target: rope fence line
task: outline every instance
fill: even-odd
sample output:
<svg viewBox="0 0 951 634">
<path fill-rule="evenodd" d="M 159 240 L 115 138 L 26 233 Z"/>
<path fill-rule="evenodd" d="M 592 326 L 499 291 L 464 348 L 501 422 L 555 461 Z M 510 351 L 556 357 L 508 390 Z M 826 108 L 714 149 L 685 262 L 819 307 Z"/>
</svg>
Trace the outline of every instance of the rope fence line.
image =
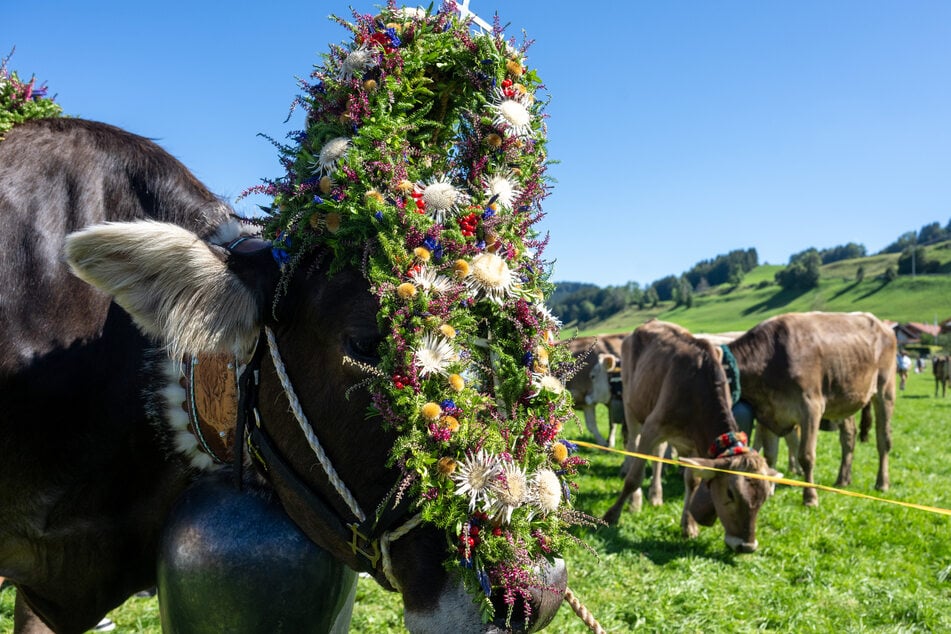
<svg viewBox="0 0 951 634">
<path fill-rule="evenodd" d="M 823 485 L 762 474 L 722 469 L 691 464 L 683 461 L 601 446 L 596 444 L 578 440 L 569 440 L 573 444 L 587 448 L 634 457 L 640 459 L 693 469 L 710 471 L 763 480 L 779 484 L 803 488 L 813 488 L 817 490 L 858 498 L 870 500 L 947 516 L 951 516 L 951 510 L 941 508 L 889 499 Z"/>
</svg>

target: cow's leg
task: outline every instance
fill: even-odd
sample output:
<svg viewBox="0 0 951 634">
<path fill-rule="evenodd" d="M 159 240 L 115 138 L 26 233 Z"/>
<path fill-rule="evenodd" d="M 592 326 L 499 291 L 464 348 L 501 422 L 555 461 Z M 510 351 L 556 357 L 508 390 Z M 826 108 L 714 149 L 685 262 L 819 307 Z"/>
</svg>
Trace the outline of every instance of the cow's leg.
<svg viewBox="0 0 951 634">
<path fill-rule="evenodd" d="M 839 473 L 836 481 L 835 486 L 840 487 L 851 485 L 851 470 L 855 444 L 856 432 L 855 415 L 844 418 L 840 423 L 839 430 L 839 435 L 841 450 L 841 457 Z"/>
<path fill-rule="evenodd" d="M 803 470 L 797 459 L 801 442 L 800 437 L 801 434 L 798 426 L 795 427 L 783 437 L 786 441 L 788 457 L 787 463 L 789 472 L 802 476 Z M 778 454 L 778 446 L 777 451 Z"/>
<path fill-rule="evenodd" d="M 652 476 L 648 496 L 649 503 L 653 506 L 661 506 L 663 502 L 662 473 L 663 463 L 659 461 L 655 461 L 652 465 Z M 668 448 L 668 443 L 662 442 L 657 447 L 653 454 L 659 457 L 664 457 Z"/>
<path fill-rule="evenodd" d="M 645 459 L 634 457 L 628 457 L 628 469 L 624 479 L 622 491 L 614 505 L 604 514 L 604 520 L 610 524 L 616 524 L 626 503 L 629 499 L 632 512 L 640 512 L 642 504 L 642 497 L 641 486 L 643 481 L 646 464 Z M 632 417 L 628 417 L 629 432 L 628 437 L 628 451 L 644 454 L 650 452 L 657 440 L 651 432 L 650 416 L 643 426 L 635 422 Z M 640 427 L 640 434 L 635 434 L 636 427 Z"/>
<path fill-rule="evenodd" d="M 18 594 L 15 600 L 14 609 L 14 625 L 13 634 L 52 634 L 53 632 L 30 608 L 21 594 Z"/>
<path fill-rule="evenodd" d="M 605 446 L 607 442 L 598 429 L 596 415 L 595 404 L 586 404 L 583 405 L 582 410 L 584 414 L 585 422 L 587 428 L 594 438 L 595 442 L 600 445 Z"/>
<path fill-rule="evenodd" d="M 617 425 L 610 421 L 610 416 L 608 426 L 609 431 L 606 446 L 612 448 L 615 446 L 616 436 L 616 431 Z"/>
<path fill-rule="evenodd" d="M 876 483 L 876 489 L 882 491 L 888 490 L 890 483 L 888 464 L 888 455 L 891 448 L 891 427 L 890 422 L 894 406 L 894 394 L 886 389 L 873 398 L 875 406 L 875 414 L 876 436 L 879 459 L 879 466 Z"/>
<path fill-rule="evenodd" d="M 815 483 L 814 474 L 818 433 L 823 407 L 818 399 L 806 397 L 804 401 L 805 409 L 800 420 L 801 443 L 799 449 L 799 460 L 803 470 L 803 479 L 808 483 Z M 816 488 L 803 488 L 803 501 L 805 506 L 818 506 L 818 496 Z"/>
<path fill-rule="evenodd" d="M 682 537 L 689 539 L 696 538 L 699 534 L 699 528 L 696 520 L 690 511 L 691 502 L 694 495 L 702 480 L 696 475 L 694 471 L 688 468 L 684 470 L 685 498 L 681 521 Z"/>
<path fill-rule="evenodd" d="M 756 425 L 756 432 L 754 444 L 754 449 L 758 450 L 762 449 L 762 454 L 766 460 L 769 466 L 775 468 L 778 457 L 779 443 L 779 436 L 763 424 Z"/>
</svg>

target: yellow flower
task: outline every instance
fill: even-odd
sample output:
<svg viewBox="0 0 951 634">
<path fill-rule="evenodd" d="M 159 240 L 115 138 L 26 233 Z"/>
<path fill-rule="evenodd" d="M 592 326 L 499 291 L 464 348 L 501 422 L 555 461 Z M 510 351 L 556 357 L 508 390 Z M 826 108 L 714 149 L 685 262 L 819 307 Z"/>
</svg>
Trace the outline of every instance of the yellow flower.
<svg viewBox="0 0 951 634">
<path fill-rule="evenodd" d="M 437 463 L 437 470 L 440 475 L 445 477 L 450 475 L 456 470 L 456 462 L 453 458 L 447 457 L 441 457 Z"/>
<path fill-rule="evenodd" d="M 468 262 L 464 260 L 460 259 L 455 261 L 454 266 L 454 273 L 459 277 L 463 278 L 468 276 L 470 272 L 470 267 Z"/>
<path fill-rule="evenodd" d="M 440 332 L 445 336 L 450 339 L 454 338 L 456 335 L 456 331 L 451 325 L 447 324 L 442 324 L 439 328 Z"/>
<path fill-rule="evenodd" d="M 384 199 L 383 195 L 375 189 L 371 189 L 365 193 L 365 199 L 369 202 L 383 203 Z"/>
<path fill-rule="evenodd" d="M 321 177 L 318 184 L 321 192 L 326 195 L 331 192 L 334 184 L 333 179 L 329 176 L 326 175 Z"/>
<path fill-rule="evenodd" d="M 568 452 L 567 447 L 563 444 L 558 442 L 553 445 L 551 452 L 553 458 L 559 465 L 566 460 L 568 456 Z"/>
<path fill-rule="evenodd" d="M 506 68 L 508 72 L 516 77 L 521 77 L 524 71 L 523 66 L 518 61 L 509 59 L 506 63 Z"/>
<path fill-rule="evenodd" d="M 403 195 L 407 195 L 413 191 L 415 186 L 413 182 L 404 179 L 399 182 L 396 186 L 396 190 Z"/>
<path fill-rule="evenodd" d="M 339 213 L 335 212 L 331 212 L 326 215 L 325 219 L 325 223 L 328 231 L 334 234 L 338 232 L 340 228 L 341 222 L 341 217 Z"/>
<path fill-rule="evenodd" d="M 427 402 L 421 409 L 422 416 L 428 421 L 433 422 L 439 419 L 442 413 L 440 405 L 434 402 Z"/>
<path fill-rule="evenodd" d="M 449 376 L 449 382 L 450 386 L 454 391 L 459 392 L 463 390 L 465 386 L 465 382 L 463 378 L 458 374 L 453 374 Z"/>
<path fill-rule="evenodd" d="M 447 429 L 451 432 L 457 431 L 459 427 L 459 421 L 455 417 L 451 416 L 444 416 L 440 422 L 440 426 Z"/>
<path fill-rule="evenodd" d="M 500 135 L 495 133 L 491 133 L 485 137 L 486 144 L 493 148 L 498 148 L 502 146 L 503 140 Z"/>
<path fill-rule="evenodd" d="M 372 79 L 367 79 L 363 85 L 364 89 L 370 92 L 374 91 L 377 87 L 377 82 Z"/>
<path fill-rule="evenodd" d="M 542 345 L 538 345 L 535 350 L 535 357 L 539 364 L 546 367 L 549 365 L 549 354 L 547 348 Z"/>
<path fill-rule="evenodd" d="M 403 299 L 409 299 L 415 296 L 417 292 L 416 286 L 411 283 L 407 282 L 399 285 L 396 290 L 399 297 Z"/>
<path fill-rule="evenodd" d="M 423 247 L 416 247 L 414 250 L 414 255 L 420 260 L 425 263 L 429 261 L 431 256 L 430 252 L 427 248 Z"/>
</svg>

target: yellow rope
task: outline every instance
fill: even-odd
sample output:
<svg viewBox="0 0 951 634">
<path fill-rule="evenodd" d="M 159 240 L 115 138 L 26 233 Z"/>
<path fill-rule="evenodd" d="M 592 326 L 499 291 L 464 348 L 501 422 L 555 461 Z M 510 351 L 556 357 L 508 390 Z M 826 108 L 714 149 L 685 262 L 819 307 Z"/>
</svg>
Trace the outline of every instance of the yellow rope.
<svg viewBox="0 0 951 634">
<path fill-rule="evenodd" d="M 583 441 L 573 440 L 569 442 L 582 447 L 620 454 L 650 461 L 660 462 L 675 466 L 681 466 L 693 469 L 705 470 L 764 480 L 780 484 L 805 488 L 810 488 L 857 498 L 866 499 L 929 512 L 943 515 L 951 516 L 951 510 L 877 497 L 818 484 L 799 481 L 756 473 L 735 471 L 691 464 L 682 461 L 606 447 Z"/>
</svg>

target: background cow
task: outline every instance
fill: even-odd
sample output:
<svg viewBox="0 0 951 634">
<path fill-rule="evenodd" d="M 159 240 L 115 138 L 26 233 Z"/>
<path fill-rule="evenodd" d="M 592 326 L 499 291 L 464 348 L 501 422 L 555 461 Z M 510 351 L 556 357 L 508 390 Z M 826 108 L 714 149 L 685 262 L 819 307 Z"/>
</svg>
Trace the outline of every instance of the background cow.
<svg viewBox="0 0 951 634">
<path fill-rule="evenodd" d="M 785 435 L 800 426 L 801 439 L 798 457 L 806 482 L 813 482 L 817 436 L 822 418 L 833 420 L 846 419 L 868 405 L 874 408 L 879 464 L 876 488 L 883 490 L 889 487 L 888 454 L 891 444 L 890 418 L 894 409 L 897 342 L 892 331 L 873 315 L 866 313 L 828 313 L 812 312 L 781 315 L 762 322 L 729 345 L 740 369 L 743 400 L 750 404 L 759 423 L 774 434 Z M 851 463 L 855 433 L 854 421 L 842 427 L 850 434 L 843 437 L 843 455 L 839 478 Z M 816 489 L 803 488 L 804 504 L 818 505 Z M 776 442 L 771 442 L 763 449 L 771 465 L 776 463 Z"/>
<path fill-rule="evenodd" d="M 652 321 L 639 327 L 623 342 L 622 355 L 623 394 L 628 431 L 627 449 L 641 453 L 652 453 L 662 441 L 667 441 L 683 456 L 691 456 L 688 462 L 728 470 L 764 474 L 768 472 L 765 459 L 744 445 L 731 412 L 730 387 L 721 364 L 722 350 L 706 341 L 693 337 L 686 329 L 671 323 Z M 686 489 L 682 525 L 683 536 L 696 537 L 698 528 L 690 509 L 693 496 L 702 478 L 706 479 L 716 512 L 724 526 L 726 545 L 739 552 L 751 552 L 756 549 L 755 526 L 759 509 L 772 492 L 767 481 L 729 474 L 688 469 L 684 472 Z M 639 509 L 640 486 L 644 476 L 645 460 L 633 458 L 618 499 L 604 517 L 607 522 L 615 524 L 629 498 Z"/>
<path fill-rule="evenodd" d="M 597 427 L 596 406 L 602 404 L 610 408 L 612 399 L 617 397 L 612 395 L 611 378 L 620 363 L 620 343 L 626 335 L 602 335 L 596 336 L 578 337 L 567 341 L 566 345 L 576 361 L 575 371 L 566 383 L 566 387 L 571 394 L 575 408 L 583 413 L 585 425 L 599 445 L 614 446 L 615 440 L 615 425 L 609 422 L 609 431 L 607 440 Z"/>
<path fill-rule="evenodd" d="M 943 356 L 934 356 L 932 364 L 933 372 L 935 380 L 935 396 L 938 396 L 939 385 L 941 388 L 941 393 L 942 397 L 946 396 L 946 392 L 948 384 L 951 380 L 951 356 L 947 355 Z"/>
</svg>

